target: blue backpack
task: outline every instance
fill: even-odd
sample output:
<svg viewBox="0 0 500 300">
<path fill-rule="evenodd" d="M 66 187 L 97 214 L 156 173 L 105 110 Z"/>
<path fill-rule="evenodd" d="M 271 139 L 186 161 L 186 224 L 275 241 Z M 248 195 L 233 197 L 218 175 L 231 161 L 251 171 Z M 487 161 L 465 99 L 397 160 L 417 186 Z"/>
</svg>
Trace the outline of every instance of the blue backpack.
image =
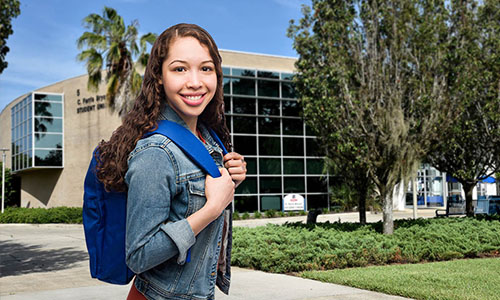
<svg viewBox="0 0 500 300">
<path fill-rule="evenodd" d="M 84 187 L 83 222 L 87 247 L 89 255 L 91 276 L 105 282 L 116 284 L 128 284 L 135 275 L 126 265 L 125 248 L 127 192 L 107 192 L 96 176 L 96 170 L 97 162 L 95 157 L 96 148 L 85 178 Z M 163 120 L 158 122 L 158 129 L 145 135 L 144 138 L 155 134 L 162 134 L 174 142 L 201 170 L 215 178 L 220 176 L 220 172 L 213 159 L 204 146 L 191 132 L 182 126 L 171 121 Z M 223 144 L 214 131 L 209 129 L 212 136 L 223 150 L 224 154 L 228 153 Z M 189 261 L 189 253 L 186 261 Z"/>
</svg>

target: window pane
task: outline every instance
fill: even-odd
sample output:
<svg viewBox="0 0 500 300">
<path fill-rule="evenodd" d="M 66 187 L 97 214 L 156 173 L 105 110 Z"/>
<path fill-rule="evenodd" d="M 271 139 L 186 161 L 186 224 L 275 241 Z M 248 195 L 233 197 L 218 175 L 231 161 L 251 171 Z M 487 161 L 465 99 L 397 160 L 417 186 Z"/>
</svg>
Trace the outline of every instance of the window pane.
<svg viewBox="0 0 500 300">
<path fill-rule="evenodd" d="M 246 165 L 248 175 L 253 174 L 257 174 L 257 159 L 255 158 L 245 158 L 246 163 L 247 161 L 247 167 Z"/>
<path fill-rule="evenodd" d="M 35 153 L 35 166 L 62 166 L 62 150 L 36 150 Z"/>
<path fill-rule="evenodd" d="M 303 156 L 304 154 L 304 150 L 303 139 L 297 138 L 283 138 L 283 155 L 288 156 Z"/>
<path fill-rule="evenodd" d="M 310 174 L 322 174 L 323 170 L 323 166 L 324 164 L 322 159 L 307 159 L 307 173 Z"/>
<path fill-rule="evenodd" d="M 258 114 L 263 115 L 274 115 L 279 116 L 280 114 L 280 102 L 275 100 L 258 100 L 258 105 L 259 109 Z"/>
<path fill-rule="evenodd" d="M 247 98 L 233 97 L 233 113 L 238 114 L 250 114 L 255 115 L 256 113 L 256 107 L 255 102 L 256 100 L 251 98 Z"/>
<path fill-rule="evenodd" d="M 279 135 L 280 133 L 280 119 L 278 118 L 261 118 L 263 117 L 259 118 L 259 134 L 275 134 Z"/>
<path fill-rule="evenodd" d="M 36 116 L 55 117 L 62 117 L 62 103 L 44 102 L 35 102 L 35 114 Z"/>
<path fill-rule="evenodd" d="M 230 94 L 230 79 L 226 78 L 223 78 L 223 93 L 226 94 Z"/>
<path fill-rule="evenodd" d="M 317 139 L 313 138 L 306 138 L 306 152 L 307 156 L 323 156 L 323 154 L 318 143 Z"/>
<path fill-rule="evenodd" d="M 234 132 L 239 133 L 256 133 L 256 118 L 252 117 L 233 116 L 233 120 Z"/>
<path fill-rule="evenodd" d="M 38 148 L 62 148 L 62 135 L 60 134 L 46 134 L 42 133 L 42 134 L 35 133 L 35 147 Z"/>
<path fill-rule="evenodd" d="M 61 102 L 62 100 L 62 96 L 60 95 L 51 95 L 39 94 L 35 94 L 34 96 L 35 100 L 48 101 L 57 101 Z"/>
<path fill-rule="evenodd" d="M 257 196 L 235 196 L 234 199 L 235 207 L 235 211 L 242 212 L 253 212 L 257 210 L 258 208 Z"/>
<path fill-rule="evenodd" d="M 235 193 L 238 194 L 256 194 L 257 192 L 257 178 L 255 177 L 247 177 L 236 189 Z"/>
<path fill-rule="evenodd" d="M 276 137 L 259 137 L 259 151 L 260 155 L 275 155 L 279 156 L 280 154 L 280 139 Z"/>
<path fill-rule="evenodd" d="M 230 68 L 226 67 L 222 67 L 223 76 L 224 75 L 230 75 Z"/>
<path fill-rule="evenodd" d="M 287 193 L 304 193 L 305 191 L 304 177 L 285 177 L 284 180 L 284 192 Z"/>
<path fill-rule="evenodd" d="M 285 98 L 297 98 L 293 83 L 291 82 L 282 82 L 282 97 Z"/>
<path fill-rule="evenodd" d="M 62 119 L 42 118 L 39 117 L 35 118 L 35 131 L 40 132 L 62 132 L 63 121 Z"/>
<path fill-rule="evenodd" d="M 242 76 L 251 77 L 255 77 L 255 71 L 253 70 L 245 69 L 241 69 L 233 68 L 232 71 L 232 75 L 235 76 Z"/>
<path fill-rule="evenodd" d="M 284 166 L 284 174 L 304 174 L 304 160 L 302 159 L 285 159 L 283 160 Z"/>
<path fill-rule="evenodd" d="M 233 89 L 233 94 L 238 95 L 248 95 L 255 96 L 255 80 L 251 79 L 232 79 Z"/>
<path fill-rule="evenodd" d="M 283 119 L 283 134 L 286 135 L 303 135 L 303 121 L 300 119 Z"/>
<path fill-rule="evenodd" d="M 256 155 L 256 145 L 257 145 L 256 141 L 256 137 L 252 136 L 233 136 L 234 146 L 235 152 L 237 152 L 243 155 Z"/>
<path fill-rule="evenodd" d="M 277 72 L 262 71 L 258 71 L 257 74 L 258 77 L 268 78 L 272 78 L 279 79 L 279 73 Z"/>
<path fill-rule="evenodd" d="M 317 134 L 314 128 L 313 128 L 306 124 L 306 135 L 312 136 L 316 136 Z"/>
<path fill-rule="evenodd" d="M 286 80 L 292 80 L 293 78 L 293 74 L 289 73 L 281 73 L 281 79 Z"/>
<path fill-rule="evenodd" d="M 326 177 L 307 177 L 307 181 L 308 193 L 323 192 L 327 192 L 327 182 Z"/>
<path fill-rule="evenodd" d="M 260 174 L 281 174 L 281 160 L 278 158 L 260 158 L 259 160 L 259 164 Z"/>
<path fill-rule="evenodd" d="M 277 81 L 272 81 L 258 80 L 258 95 L 260 96 L 275 97 L 279 97 L 279 82 Z"/>
<path fill-rule="evenodd" d="M 281 193 L 281 177 L 260 177 L 260 193 Z"/>
<path fill-rule="evenodd" d="M 291 100 L 283 100 L 282 103 L 283 109 L 282 107 L 283 116 L 292 116 L 299 117 L 300 115 L 301 109 L 297 101 Z"/>
<path fill-rule="evenodd" d="M 261 210 L 265 211 L 266 210 L 274 210 L 281 211 L 282 209 L 282 203 L 281 196 L 261 196 Z"/>
<path fill-rule="evenodd" d="M 327 208 L 328 206 L 328 195 L 324 194 L 325 195 L 308 195 L 306 199 L 307 201 L 307 206 L 308 210 L 320 208 Z"/>
<path fill-rule="evenodd" d="M 225 113 L 230 113 L 231 111 L 231 100 L 229 96 L 225 96 L 224 99 L 224 109 Z M 228 127 L 229 129 L 231 128 L 229 127 Z M 226 118 L 227 120 L 227 117 Z"/>
</svg>

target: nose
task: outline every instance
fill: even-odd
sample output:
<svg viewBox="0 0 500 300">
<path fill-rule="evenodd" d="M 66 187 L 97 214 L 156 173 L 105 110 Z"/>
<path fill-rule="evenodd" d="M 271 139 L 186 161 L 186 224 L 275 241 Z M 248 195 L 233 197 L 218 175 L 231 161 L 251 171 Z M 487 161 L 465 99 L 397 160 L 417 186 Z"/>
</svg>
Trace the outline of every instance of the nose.
<svg viewBox="0 0 500 300">
<path fill-rule="evenodd" d="M 188 88 L 194 89 L 198 89 L 202 87 L 202 81 L 201 81 L 199 72 L 195 71 L 191 71 L 193 72 L 190 72 L 188 80 L 186 84 Z"/>
</svg>

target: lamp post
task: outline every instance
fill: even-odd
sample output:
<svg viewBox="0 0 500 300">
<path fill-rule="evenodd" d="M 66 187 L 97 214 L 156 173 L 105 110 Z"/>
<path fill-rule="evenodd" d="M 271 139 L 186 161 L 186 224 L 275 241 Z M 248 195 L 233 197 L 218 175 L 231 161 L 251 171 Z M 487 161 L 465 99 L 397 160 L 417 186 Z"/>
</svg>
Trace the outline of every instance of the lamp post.
<svg viewBox="0 0 500 300">
<path fill-rule="evenodd" d="M 5 187 L 5 159 L 6 155 L 5 152 L 10 150 L 6 148 L 2 148 L 0 151 L 2 151 L 2 192 L 1 211 L 2 215 L 4 212 L 4 205 Z"/>
</svg>

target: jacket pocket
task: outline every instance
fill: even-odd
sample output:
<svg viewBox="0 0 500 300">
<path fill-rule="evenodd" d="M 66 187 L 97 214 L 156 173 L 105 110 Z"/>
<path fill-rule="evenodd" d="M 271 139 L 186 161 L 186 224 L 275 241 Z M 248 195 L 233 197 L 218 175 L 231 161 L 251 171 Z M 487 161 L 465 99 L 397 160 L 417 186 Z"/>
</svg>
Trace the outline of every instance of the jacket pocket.
<svg viewBox="0 0 500 300">
<path fill-rule="evenodd" d="M 206 202 L 205 191 L 205 177 L 201 177 L 188 180 L 188 184 L 189 200 L 188 207 L 186 215 L 188 216 L 192 214 L 200 209 L 204 206 Z"/>
</svg>

